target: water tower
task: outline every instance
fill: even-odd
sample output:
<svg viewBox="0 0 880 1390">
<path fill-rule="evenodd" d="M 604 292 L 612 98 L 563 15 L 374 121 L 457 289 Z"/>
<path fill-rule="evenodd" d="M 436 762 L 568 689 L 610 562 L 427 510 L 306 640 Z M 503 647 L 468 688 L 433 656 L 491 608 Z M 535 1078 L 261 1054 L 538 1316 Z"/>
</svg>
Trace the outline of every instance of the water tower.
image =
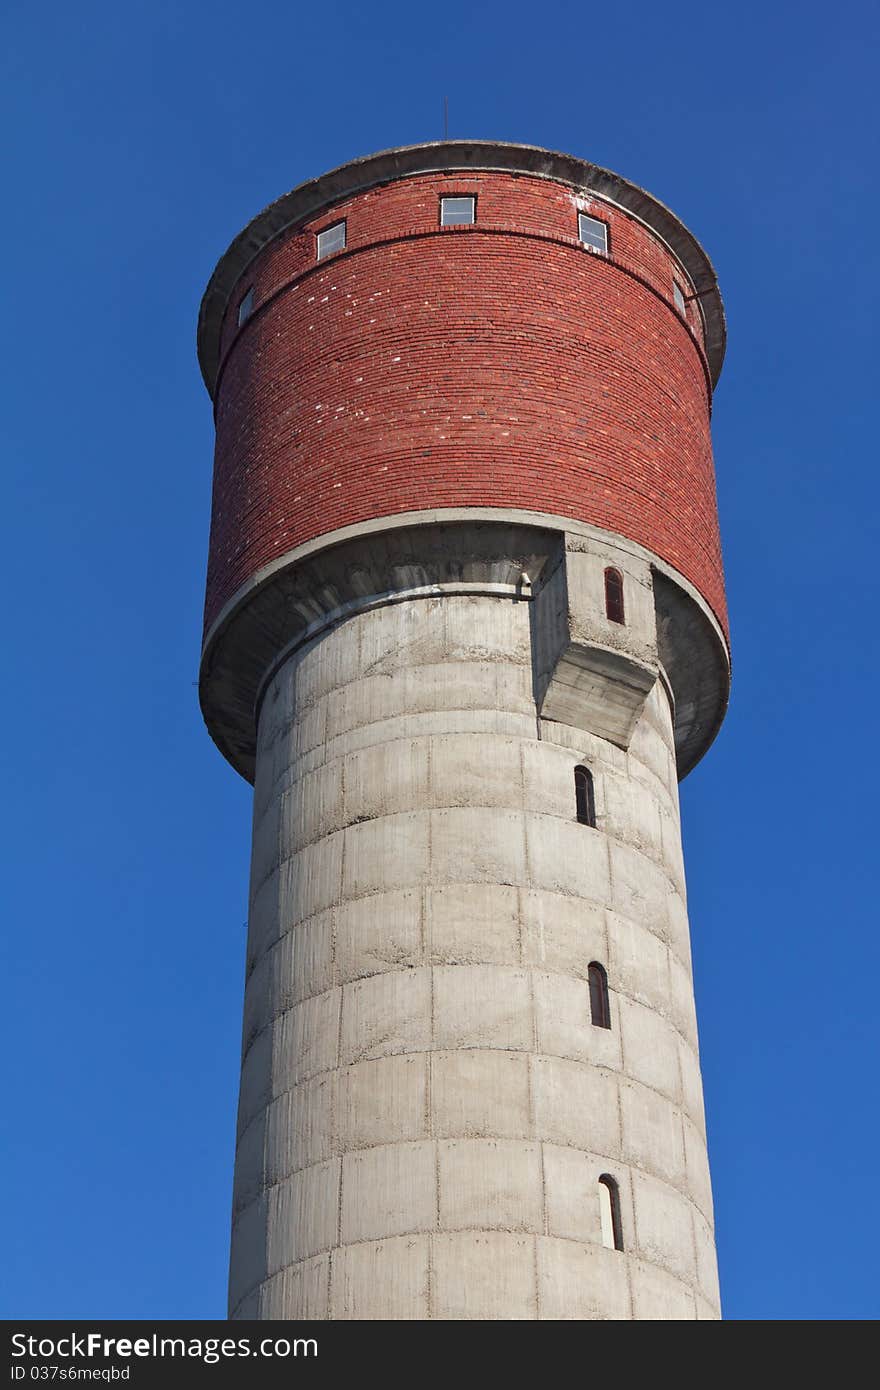
<svg viewBox="0 0 880 1390">
<path fill-rule="evenodd" d="M 370 155 L 301 185 L 254 218 L 218 263 L 202 303 L 198 348 L 218 431 L 200 695 L 208 730 L 229 763 L 254 785 L 253 841 L 229 1308 L 231 1318 L 357 1319 L 714 1319 L 720 1314 L 676 787 L 713 740 L 726 710 L 729 659 L 709 420 L 726 334 L 712 263 L 678 217 L 627 179 L 568 155 L 498 142 L 446 141 Z"/>
</svg>

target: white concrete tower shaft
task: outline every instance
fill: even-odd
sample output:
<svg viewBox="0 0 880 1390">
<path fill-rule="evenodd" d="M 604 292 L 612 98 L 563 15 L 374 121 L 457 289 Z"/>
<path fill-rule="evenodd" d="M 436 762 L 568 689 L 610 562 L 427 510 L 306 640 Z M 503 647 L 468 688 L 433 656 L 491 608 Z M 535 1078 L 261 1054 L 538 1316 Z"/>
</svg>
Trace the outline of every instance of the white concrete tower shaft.
<svg viewBox="0 0 880 1390">
<path fill-rule="evenodd" d="M 377 531 L 311 556 L 310 594 L 335 587 L 320 565 L 356 574 L 363 595 L 313 622 L 265 680 L 259 703 L 251 896 L 229 1312 L 239 1318 L 499 1319 L 716 1318 L 719 1305 L 678 808 L 672 681 L 661 659 L 657 627 L 675 628 L 677 588 L 639 547 L 593 529 L 451 520 Z M 608 618 L 605 574 L 611 567 L 622 577 L 626 624 Z M 591 774 L 591 807 L 578 796 L 578 768 Z"/>
</svg>

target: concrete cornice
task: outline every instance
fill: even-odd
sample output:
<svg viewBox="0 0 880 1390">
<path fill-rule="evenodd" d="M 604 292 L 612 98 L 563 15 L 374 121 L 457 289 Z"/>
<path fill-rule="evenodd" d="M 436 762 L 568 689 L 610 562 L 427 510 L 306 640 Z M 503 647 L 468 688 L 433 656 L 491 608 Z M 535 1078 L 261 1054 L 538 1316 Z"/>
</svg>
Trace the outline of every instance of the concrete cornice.
<svg viewBox="0 0 880 1390">
<path fill-rule="evenodd" d="M 232 595 L 204 635 L 202 650 L 202 660 L 234 613 L 241 608 L 250 595 L 263 588 L 273 576 L 296 565 L 321 552 L 346 542 L 406 527 L 461 522 L 519 526 L 546 529 L 558 534 L 566 532 L 612 545 L 642 558 L 684 590 L 703 612 L 725 653 L 728 667 L 730 663 L 729 644 L 719 620 L 698 590 L 674 567 L 668 564 L 647 548 L 614 532 L 555 513 L 519 509 L 469 506 L 443 508 L 397 513 L 378 517 L 325 533 L 287 551 L 259 570 Z"/>
<path fill-rule="evenodd" d="M 214 270 L 201 304 L 198 329 L 198 358 L 208 391 L 212 396 L 219 363 L 220 331 L 231 294 L 249 264 L 275 238 L 328 207 L 358 193 L 401 178 L 437 172 L 471 170 L 525 174 L 561 183 L 617 206 L 649 228 L 678 259 L 691 282 L 704 320 L 707 356 L 713 386 L 721 373 L 726 341 L 725 315 L 713 265 L 698 241 L 674 213 L 651 194 L 617 174 L 579 158 L 533 146 L 493 141 L 456 140 L 401 147 L 356 159 L 294 188 L 257 215 L 233 241 Z"/>
<path fill-rule="evenodd" d="M 248 781 L 253 779 L 258 709 L 262 689 L 280 661 L 354 613 L 386 604 L 453 593 L 475 593 L 528 601 L 540 591 L 550 561 L 567 536 L 636 556 L 652 568 L 657 608 L 659 655 L 664 681 L 673 695 L 679 776 L 684 777 L 710 746 L 725 715 L 730 687 L 729 655 L 725 635 L 706 601 L 682 575 L 641 546 L 609 531 L 553 515 L 526 511 L 483 508 L 450 508 L 385 517 L 340 529 L 285 553 L 247 582 L 225 606 L 205 637 L 200 674 L 200 701 L 206 725 L 223 755 Z M 450 569 L 446 562 L 450 554 L 468 559 Z"/>
</svg>

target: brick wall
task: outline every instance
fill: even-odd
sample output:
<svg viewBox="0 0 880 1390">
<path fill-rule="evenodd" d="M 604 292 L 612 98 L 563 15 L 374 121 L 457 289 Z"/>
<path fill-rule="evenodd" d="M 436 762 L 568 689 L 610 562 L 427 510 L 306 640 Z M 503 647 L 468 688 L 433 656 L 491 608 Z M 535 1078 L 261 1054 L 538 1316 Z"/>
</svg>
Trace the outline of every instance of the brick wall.
<svg viewBox="0 0 880 1390">
<path fill-rule="evenodd" d="M 624 212 L 577 196 L 570 188 L 531 176 L 468 172 L 415 176 L 357 195 L 266 247 L 237 286 L 224 323 L 216 394 L 217 445 L 205 625 L 259 568 L 298 544 L 343 526 L 384 515 L 428 508 L 473 505 L 559 513 L 616 531 L 650 548 L 691 580 L 726 626 L 709 423 L 710 399 L 699 312 L 690 303 L 685 323 L 671 301 L 673 274 L 690 293 L 678 264 L 657 236 Z M 439 229 L 439 194 L 476 194 L 477 225 Z M 610 259 L 589 253 L 577 241 L 577 208 L 608 222 Z M 346 217 L 347 250 L 316 265 L 315 232 Z M 256 310 L 242 328 L 237 325 L 237 303 L 252 286 Z"/>
</svg>

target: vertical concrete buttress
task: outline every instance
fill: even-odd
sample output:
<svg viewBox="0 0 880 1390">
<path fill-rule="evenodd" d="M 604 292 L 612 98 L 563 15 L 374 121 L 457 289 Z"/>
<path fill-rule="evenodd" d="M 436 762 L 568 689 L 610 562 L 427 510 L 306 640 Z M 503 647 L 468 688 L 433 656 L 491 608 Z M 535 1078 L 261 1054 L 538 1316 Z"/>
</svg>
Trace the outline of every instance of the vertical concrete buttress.
<svg viewBox="0 0 880 1390">
<path fill-rule="evenodd" d="M 678 780 L 707 748 L 723 716 L 729 678 L 725 632 L 685 561 L 636 535 L 523 498 L 523 509 L 492 503 L 388 510 L 298 543 L 214 612 L 205 649 L 201 696 L 212 733 L 231 761 L 255 782 L 241 1082 L 234 1181 L 229 1317 L 248 1319 L 716 1319 L 720 1313 L 678 801 Z M 608 571 L 623 584 L 624 622 L 608 607 Z M 590 775 L 592 807 L 576 796 L 576 768 Z M 221 492 L 214 511 L 228 524 L 228 496 Z"/>
</svg>

